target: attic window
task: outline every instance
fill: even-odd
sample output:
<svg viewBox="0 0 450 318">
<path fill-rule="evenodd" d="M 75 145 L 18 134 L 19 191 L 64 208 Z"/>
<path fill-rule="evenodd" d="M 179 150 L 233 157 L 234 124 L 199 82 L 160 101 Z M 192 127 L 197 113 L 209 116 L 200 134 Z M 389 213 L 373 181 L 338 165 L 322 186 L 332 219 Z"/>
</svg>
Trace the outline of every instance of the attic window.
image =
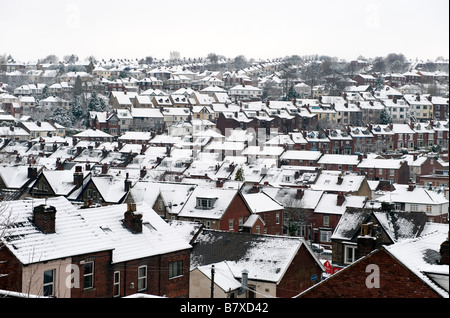
<svg viewBox="0 0 450 318">
<path fill-rule="evenodd" d="M 198 197 L 197 199 L 197 203 L 196 208 L 201 209 L 212 209 L 215 201 L 218 198 L 206 198 Z"/>
</svg>

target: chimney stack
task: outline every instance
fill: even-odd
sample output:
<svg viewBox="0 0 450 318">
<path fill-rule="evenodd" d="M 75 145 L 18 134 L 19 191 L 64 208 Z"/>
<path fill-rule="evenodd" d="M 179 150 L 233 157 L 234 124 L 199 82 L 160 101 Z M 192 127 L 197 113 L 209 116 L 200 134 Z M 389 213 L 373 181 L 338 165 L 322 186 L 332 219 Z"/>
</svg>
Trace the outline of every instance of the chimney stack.
<svg viewBox="0 0 450 318">
<path fill-rule="evenodd" d="M 449 265 L 449 236 L 447 236 L 447 239 L 441 244 L 440 249 L 441 258 L 439 263 L 442 265 Z"/>
<path fill-rule="evenodd" d="M 82 186 L 84 177 L 81 166 L 77 166 L 75 167 L 74 178 L 74 183 L 77 189 Z"/>
<path fill-rule="evenodd" d="M 340 192 L 337 196 L 337 204 L 338 206 L 342 206 L 342 204 L 343 204 L 345 200 L 345 196 Z"/>
<path fill-rule="evenodd" d="M 298 190 L 297 188 L 297 193 L 296 198 L 298 199 L 302 199 L 304 195 L 304 190 L 303 188 L 299 188 Z"/>
<path fill-rule="evenodd" d="M 45 234 L 55 233 L 56 208 L 52 206 L 47 206 L 43 204 L 36 206 L 33 210 L 33 222 L 39 230 Z"/>
<path fill-rule="evenodd" d="M 27 175 L 29 179 L 35 179 L 37 176 L 37 168 L 35 167 L 29 166 L 28 169 L 28 175 Z"/>
<path fill-rule="evenodd" d="M 147 172 L 145 165 L 140 171 L 140 178 L 144 178 Z"/>
<path fill-rule="evenodd" d="M 124 182 L 124 188 L 125 192 L 128 192 L 129 191 L 131 187 L 131 182 L 132 184 L 131 180 L 128 179 L 128 175 L 129 176 L 127 172 L 126 177 L 126 178 Z"/>
<path fill-rule="evenodd" d="M 337 179 L 337 184 L 340 185 L 342 184 L 343 180 L 343 178 L 341 174 L 340 173 Z"/>
<path fill-rule="evenodd" d="M 138 213 L 134 213 L 136 212 L 136 204 L 134 203 L 128 203 L 127 206 L 127 210 L 124 214 L 124 222 L 128 229 L 133 233 L 141 233 L 142 231 L 142 214 Z"/>
</svg>

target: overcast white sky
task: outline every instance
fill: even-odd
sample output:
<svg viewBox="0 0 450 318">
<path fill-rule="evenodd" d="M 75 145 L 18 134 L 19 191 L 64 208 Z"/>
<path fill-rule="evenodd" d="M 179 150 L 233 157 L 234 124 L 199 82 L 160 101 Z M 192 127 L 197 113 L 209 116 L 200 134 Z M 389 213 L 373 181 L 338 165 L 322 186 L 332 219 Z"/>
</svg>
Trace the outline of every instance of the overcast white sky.
<svg viewBox="0 0 450 318">
<path fill-rule="evenodd" d="M 206 57 L 208 53 L 216 53 L 231 58 L 242 55 L 248 58 L 262 59 L 296 55 L 322 54 L 350 60 L 361 56 L 368 57 L 385 56 L 390 53 L 402 53 L 409 59 L 434 59 L 439 56 L 449 57 L 449 0 L 319 0 L 311 1 L 295 0 L 161 0 L 157 1 L 129 0 L 0 0 L 0 54 L 6 53 L 21 61 L 35 60 L 54 54 L 60 57 L 74 53 L 82 59 L 93 54 L 96 58 L 142 58 L 149 56 L 168 59 L 170 51 L 178 51 L 182 57 Z"/>
</svg>

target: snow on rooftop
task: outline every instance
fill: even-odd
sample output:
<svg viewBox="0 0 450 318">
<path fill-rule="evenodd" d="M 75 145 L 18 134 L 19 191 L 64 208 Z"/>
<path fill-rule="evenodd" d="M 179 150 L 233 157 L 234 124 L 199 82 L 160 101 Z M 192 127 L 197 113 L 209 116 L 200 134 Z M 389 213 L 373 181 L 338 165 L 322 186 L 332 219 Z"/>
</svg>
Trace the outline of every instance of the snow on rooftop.
<svg viewBox="0 0 450 318">
<path fill-rule="evenodd" d="M 441 265 L 438 263 L 440 259 L 440 246 L 448 237 L 448 224 L 431 223 L 427 223 L 428 228 L 426 233 L 417 238 L 408 239 L 396 244 L 384 246 L 386 250 L 427 284 L 444 298 L 449 298 L 449 265 Z"/>
<path fill-rule="evenodd" d="M 263 192 L 257 192 L 259 193 L 243 194 L 244 198 L 252 212 L 253 213 L 258 213 L 272 211 L 282 210 L 283 206 L 278 202 Z"/>
<path fill-rule="evenodd" d="M 80 254 L 90 253 L 113 248 L 101 231 L 81 216 L 78 210 L 64 197 L 55 197 L 55 198 L 12 201 L 5 201 L 0 203 L 2 207 L 11 212 L 11 216 L 12 224 L 3 239 L 9 250 L 24 264 L 48 261 Z M 56 214 L 55 233 L 49 234 L 43 234 L 31 221 L 33 212 L 33 208 L 42 204 L 56 207 Z M 2 218 L 7 217 L 8 213 L 0 214 Z M 0 218 L 0 223 L 4 224 L 6 220 Z"/>
</svg>

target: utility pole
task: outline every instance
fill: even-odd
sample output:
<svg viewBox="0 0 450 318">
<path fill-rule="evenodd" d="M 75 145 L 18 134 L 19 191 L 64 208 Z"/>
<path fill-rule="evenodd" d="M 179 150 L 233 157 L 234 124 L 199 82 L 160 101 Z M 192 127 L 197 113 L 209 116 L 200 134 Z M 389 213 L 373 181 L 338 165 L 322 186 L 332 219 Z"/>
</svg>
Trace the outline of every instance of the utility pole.
<svg viewBox="0 0 450 318">
<path fill-rule="evenodd" d="M 210 298 L 214 298 L 214 276 L 215 270 L 214 265 L 212 265 L 211 270 L 211 293 Z"/>
</svg>

